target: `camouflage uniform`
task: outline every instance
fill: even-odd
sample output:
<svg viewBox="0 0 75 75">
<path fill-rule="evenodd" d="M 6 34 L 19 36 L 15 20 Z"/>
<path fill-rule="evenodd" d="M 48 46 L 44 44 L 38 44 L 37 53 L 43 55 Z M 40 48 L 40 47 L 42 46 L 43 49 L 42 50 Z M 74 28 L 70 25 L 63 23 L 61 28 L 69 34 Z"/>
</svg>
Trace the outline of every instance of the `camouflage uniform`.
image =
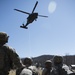
<svg viewBox="0 0 75 75">
<path fill-rule="evenodd" d="M 33 61 L 32 59 L 27 57 L 27 58 L 24 59 L 24 62 L 23 62 L 26 67 L 27 68 L 23 68 L 20 72 L 21 73 L 16 75 L 38 75 L 38 72 L 36 66 L 34 66 L 32 65 Z M 18 73 L 18 70 L 17 71 Z"/>
<path fill-rule="evenodd" d="M 19 69 L 16 70 L 16 75 L 30 75 L 28 74 L 32 75 L 32 70 L 28 68 L 32 65 L 33 60 L 32 62 L 32 59 L 27 57 L 27 58 L 24 59 L 23 63 L 25 66 L 25 68 Z"/>
<path fill-rule="evenodd" d="M 42 72 L 42 75 L 51 75 L 52 69 L 52 64 L 51 60 L 46 60 L 45 65 L 45 67 Z"/>
<path fill-rule="evenodd" d="M 20 68 L 24 66 L 21 61 L 17 53 L 15 52 L 15 49 L 14 49 L 6 45 L 6 43 L 8 42 L 8 38 L 9 36 L 5 32 L 0 32 L 0 75 L 8 75 L 9 72 L 10 71 L 10 63 L 9 62 L 8 59 L 10 59 L 12 61 L 12 63 L 14 63 L 14 64 L 17 68 Z M 1 61 L 5 61 L 5 63 Z M 1 53 L 1 52 L 3 52 Z M 7 55 L 9 55 L 7 56 Z M 3 54 L 2 53 L 3 53 Z M 5 53 L 5 54 L 4 53 Z M 5 57 L 6 56 L 6 57 Z"/>
<path fill-rule="evenodd" d="M 69 67 L 65 64 L 63 64 L 63 57 L 61 56 L 54 56 L 53 60 L 54 68 L 53 67 L 52 75 L 68 75 L 73 73 L 70 69 L 69 71 Z"/>
</svg>

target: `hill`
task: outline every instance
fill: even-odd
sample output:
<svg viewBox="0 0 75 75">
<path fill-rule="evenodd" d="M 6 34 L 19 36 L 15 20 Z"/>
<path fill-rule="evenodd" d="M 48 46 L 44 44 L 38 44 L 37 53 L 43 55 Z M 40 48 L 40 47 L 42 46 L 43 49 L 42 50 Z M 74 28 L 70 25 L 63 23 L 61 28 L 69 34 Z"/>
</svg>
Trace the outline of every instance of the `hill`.
<svg viewBox="0 0 75 75">
<path fill-rule="evenodd" d="M 33 64 L 38 63 L 42 64 L 40 65 L 43 66 L 44 66 L 44 63 L 45 61 L 50 59 L 51 61 L 52 59 L 54 56 L 55 55 L 43 55 L 36 57 L 32 58 L 33 60 Z M 75 55 L 65 55 L 64 57 L 63 55 L 64 61 L 64 63 L 68 65 L 70 65 L 75 64 Z M 25 58 L 22 58 L 22 62 L 24 59 Z"/>
</svg>

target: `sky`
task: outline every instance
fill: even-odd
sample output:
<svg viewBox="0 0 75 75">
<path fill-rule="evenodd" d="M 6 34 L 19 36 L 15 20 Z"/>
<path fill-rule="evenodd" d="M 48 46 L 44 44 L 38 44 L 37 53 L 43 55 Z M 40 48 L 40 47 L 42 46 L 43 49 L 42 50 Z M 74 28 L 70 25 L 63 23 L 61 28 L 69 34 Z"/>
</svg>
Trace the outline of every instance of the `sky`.
<svg viewBox="0 0 75 75">
<path fill-rule="evenodd" d="M 22 57 L 35 57 L 43 55 L 65 55 L 69 54 L 70 55 L 74 55 L 75 53 L 75 0 L 4 0 L 0 0 L 0 31 L 4 31 L 5 32 L 10 36 L 9 38 L 8 45 L 14 48 L 21 58 Z M 14 10 L 15 9 L 19 9 L 24 11 L 27 12 L 31 13 L 36 2 L 37 1 L 38 1 L 38 4 L 34 12 L 38 12 L 39 15 L 44 15 L 48 16 L 48 18 L 42 17 L 38 17 L 37 21 L 35 21 L 32 23 L 28 25 L 28 29 L 24 29 L 20 28 L 20 24 L 21 26 L 23 22 L 25 25 L 27 20 L 28 15 Z"/>
</svg>

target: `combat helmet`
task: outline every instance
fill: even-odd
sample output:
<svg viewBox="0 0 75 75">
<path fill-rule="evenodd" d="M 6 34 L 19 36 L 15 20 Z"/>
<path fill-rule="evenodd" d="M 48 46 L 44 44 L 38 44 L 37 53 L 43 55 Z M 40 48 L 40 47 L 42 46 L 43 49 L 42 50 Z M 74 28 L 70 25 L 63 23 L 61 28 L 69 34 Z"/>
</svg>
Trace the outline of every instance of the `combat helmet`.
<svg viewBox="0 0 75 75">
<path fill-rule="evenodd" d="M 46 60 L 45 63 L 45 68 L 50 69 L 52 68 L 52 61 L 50 60 Z"/>
<path fill-rule="evenodd" d="M 6 35 L 8 34 L 4 32 L 0 32 L 0 43 L 5 42 L 5 43 L 8 42 L 8 37 L 10 36 Z"/>
<path fill-rule="evenodd" d="M 62 64 L 63 62 L 63 57 L 61 56 L 54 56 L 53 61 L 53 62 L 55 65 L 58 64 Z"/>
<path fill-rule="evenodd" d="M 24 65 L 30 66 L 30 64 L 31 66 L 33 62 L 32 58 L 26 57 L 24 60 Z"/>
<path fill-rule="evenodd" d="M 51 60 L 47 60 L 46 59 L 45 64 L 48 63 L 52 63 L 52 61 Z"/>
</svg>

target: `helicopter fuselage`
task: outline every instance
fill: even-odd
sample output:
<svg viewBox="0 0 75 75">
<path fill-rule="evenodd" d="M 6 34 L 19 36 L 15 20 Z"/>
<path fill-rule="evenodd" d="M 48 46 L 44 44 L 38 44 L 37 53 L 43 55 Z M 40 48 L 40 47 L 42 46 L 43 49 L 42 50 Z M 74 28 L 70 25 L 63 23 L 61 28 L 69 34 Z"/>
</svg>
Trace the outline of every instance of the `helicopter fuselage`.
<svg viewBox="0 0 75 75">
<path fill-rule="evenodd" d="M 27 23 L 31 23 L 38 18 L 38 13 L 31 13 L 33 14 L 29 14 L 29 16 L 27 18 Z"/>
</svg>

